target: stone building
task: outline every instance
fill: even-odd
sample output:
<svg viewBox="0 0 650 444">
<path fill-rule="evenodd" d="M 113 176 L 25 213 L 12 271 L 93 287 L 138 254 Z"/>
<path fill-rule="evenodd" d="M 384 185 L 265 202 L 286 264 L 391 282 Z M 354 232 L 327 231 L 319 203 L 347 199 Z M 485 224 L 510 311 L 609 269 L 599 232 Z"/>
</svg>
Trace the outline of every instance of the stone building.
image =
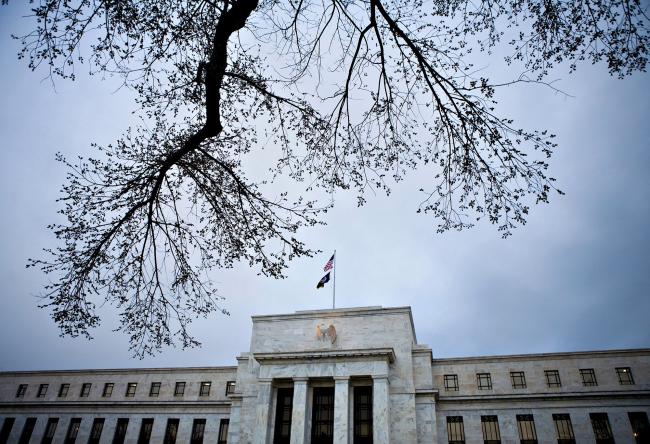
<svg viewBox="0 0 650 444">
<path fill-rule="evenodd" d="M 250 350 L 237 357 L 237 366 L 221 367 L 13 372 L 0 373 L 0 443 L 189 443 L 362 444 L 369 443 L 447 443 L 451 444 L 548 443 L 613 443 L 626 444 L 650 442 L 648 420 L 650 409 L 650 349 L 434 359 L 431 348 L 417 342 L 410 308 L 365 307 L 349 309 L 302 311 L 289 315 L 254 316 Z"/>
</svg>

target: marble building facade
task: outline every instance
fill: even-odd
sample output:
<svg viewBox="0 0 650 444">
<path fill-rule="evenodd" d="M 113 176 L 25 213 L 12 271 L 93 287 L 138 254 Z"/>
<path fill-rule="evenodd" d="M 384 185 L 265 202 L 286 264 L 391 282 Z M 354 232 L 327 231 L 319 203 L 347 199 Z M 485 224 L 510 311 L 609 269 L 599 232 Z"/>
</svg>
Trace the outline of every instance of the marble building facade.
<svg viewBox="0 0 650 444">
<path fill-rule="evenodd" d="M 16 372 L 0 373 L 0 443 L 62 443 L 115 444 L 128 443 L 309 444 L 424 443 L 448 444 L 553 443 L 639 444 L 650 442 L 650 349 L 436 359 L 428 345 L 418 344 L 410 308 L 363 307 L 348 309 L 303 311 L 292 314 L 253 316 L 250 349 L 236 357 L 237 366 L 220 367 Z"/>
</svg>

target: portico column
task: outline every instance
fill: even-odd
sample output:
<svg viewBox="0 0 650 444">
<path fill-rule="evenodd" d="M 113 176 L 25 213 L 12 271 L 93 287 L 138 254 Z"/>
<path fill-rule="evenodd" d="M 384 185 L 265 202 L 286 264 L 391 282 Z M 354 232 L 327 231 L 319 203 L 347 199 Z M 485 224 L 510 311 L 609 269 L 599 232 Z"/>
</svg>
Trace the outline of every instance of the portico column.
<svg viewBox="0 0 650 444">
<path fill-rule="evenodd" d="M 254 444 L 266 444 L 267 440 L 269 415 L 271 403 L 272 387 L 272 379 L 260 379 L 258 387 L 258 391 L 256 411 L 256 415 L 255 428 L 253 436 L 253 440 Z"/>
<path fill-rule="evenodd" d="M 349 376 L 340 376 L 338 377 L 334 377 L 335 381 L 334 414 L 334 435 L 333 444 L 349 444 L 348 430 L 349 412 L 348 413 L 349 399 Z"/>
<path fill-rule="evenodd" d="M 378 375 L 373 377 L 373 444 L 389 444 L 390 436 L 390 420 L 389 397 L 389 384 L 387 375 Z"/>
<path fill-rule="evenodd" d="M 306 429 L 307 397 L 308 378 L 293 378 L 294 383 L 292 409 L 291 430 L 291 436 L 290 440 L 291 444 L 305 444 Z"/>
</svg>

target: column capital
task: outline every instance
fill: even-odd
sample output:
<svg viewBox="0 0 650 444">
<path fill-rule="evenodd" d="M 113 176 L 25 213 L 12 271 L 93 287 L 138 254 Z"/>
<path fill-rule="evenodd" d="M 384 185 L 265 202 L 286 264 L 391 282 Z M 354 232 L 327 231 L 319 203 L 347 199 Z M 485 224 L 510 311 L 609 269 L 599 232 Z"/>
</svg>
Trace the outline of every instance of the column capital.
<svg viewBox="0 0 650 444">
<path fill-rule="evenodd" d="M 335 376 L 332 378 L 336 381 L 334 382 L 343 381 L 348 381 L 350 380 L 350 376 L 348 375 L 344 376 Z"/>
<path fill-rule="evenodd" d="M 307 377 L 293 377 L 292 379 L 294 383 L 307 383 L 309 380 L 309 378 Z"/>
<path fill-rule="evenodd" d="M 389 376 L 386 374 L 378 374 L 376 375 L 371 375 L 373 382 L 376 381 L 386 380 L 386 382 L 388 382 Z"/>
</svg>

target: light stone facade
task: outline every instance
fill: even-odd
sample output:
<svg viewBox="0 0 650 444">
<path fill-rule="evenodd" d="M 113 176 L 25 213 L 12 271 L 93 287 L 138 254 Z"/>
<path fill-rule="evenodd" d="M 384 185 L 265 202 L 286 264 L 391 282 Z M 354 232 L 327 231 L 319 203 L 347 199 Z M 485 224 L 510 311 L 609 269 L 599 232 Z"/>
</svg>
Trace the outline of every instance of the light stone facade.
<svg viewBox="0 0 650 444">
<path fill-rule="evenodd" d="M 372 387 L 372 443 L 447 443 L 451 439 L 447 427 L 448 417 L 461 417 L 466 444 L 483 443 L 482 417 L 496 415 L 501 443 L 521 443 L 517 415 L 533 415 L 538 443 L 558 443 L 558 433 L 552 415 L 569 414 L 576 443 L 597 443 L 589 414 L 606 413 L 615 443 L 649 442 L 635 436 L 629 413 L 650 415 L 650 349 L 439 359 L 434 359 L 430 347 L 417 343 L 410 307 L 366 307 L 349 309 L 305 311 L 284 315 L 254 316 L 250 350 L 237 357 L 237 366 L 190 368 L 13 372 L 0 373 L 0 427 L 6 418 L 15 418 L 5 442 L 19 442 L 27 418 L 37 418 L 29 443 L 41 443 L 48 418 L 59 418 L 53 443 L 64 443 L 71 418 L 82 418 L 76 443 L 88 443 L 94 418 L 105 418 L 100 444 L 112 443 L 118 418 L 130 419 L 124 443 L 137 443 L 143 417 L 154 419 L 150 443 L 163 442 L 168 418 L 180 419 L 176 443 L 190 443 L 194 419 L 205 419 L 204 443 L 217 443 L 221 420 L 229 419 L 228 444 L 274 443 L 278 390 L 291 386 L 293 395 L 290 418 L 291 444 L 311 443 L 314 412 L 314 389 L 331 387 L 334 403 L 332 444 L 354 444 L 355 431 L 355 390 L 359 387 Z M 584 386 L 580 370 L 593 370 L 597 385 Z M 513 388 L 511 372 L 524 372 L 525 388 Z M 560 386 L 550 388 L 544 371 L 558 371 Z M 616 369 L 629 369 L 632 383 L 623 385 Z M 489 374 L 490 386 L 479 390 L 477 374 Z M 101 396 L 105 383 L 115 384 L 111 397 Z M 126 397 L 127 383 L 138 383 L 134 397 Z M 186 382 L 182 397 L 174 394 L 176 382 Z M 210 393 L 200 396 L 201 382 L 211 382 Z M 92 383 L 88 397 L 80 397 L 83 383 Z M 58 396 L 61 384 L 71 384 L 66 397 Z M 153 382 L 161 384 L 158 396 L 149 396 Z M 37 396 L 40 384 L 49 384 L 44 397 Z M 235 381 L 234 390 L 226 394 L 227 381 Z M 24 395 L 18 396 L 19 384 L 27 384 Z M 444 379 L 457 379 L 457 390 Z"/>
</svg>

